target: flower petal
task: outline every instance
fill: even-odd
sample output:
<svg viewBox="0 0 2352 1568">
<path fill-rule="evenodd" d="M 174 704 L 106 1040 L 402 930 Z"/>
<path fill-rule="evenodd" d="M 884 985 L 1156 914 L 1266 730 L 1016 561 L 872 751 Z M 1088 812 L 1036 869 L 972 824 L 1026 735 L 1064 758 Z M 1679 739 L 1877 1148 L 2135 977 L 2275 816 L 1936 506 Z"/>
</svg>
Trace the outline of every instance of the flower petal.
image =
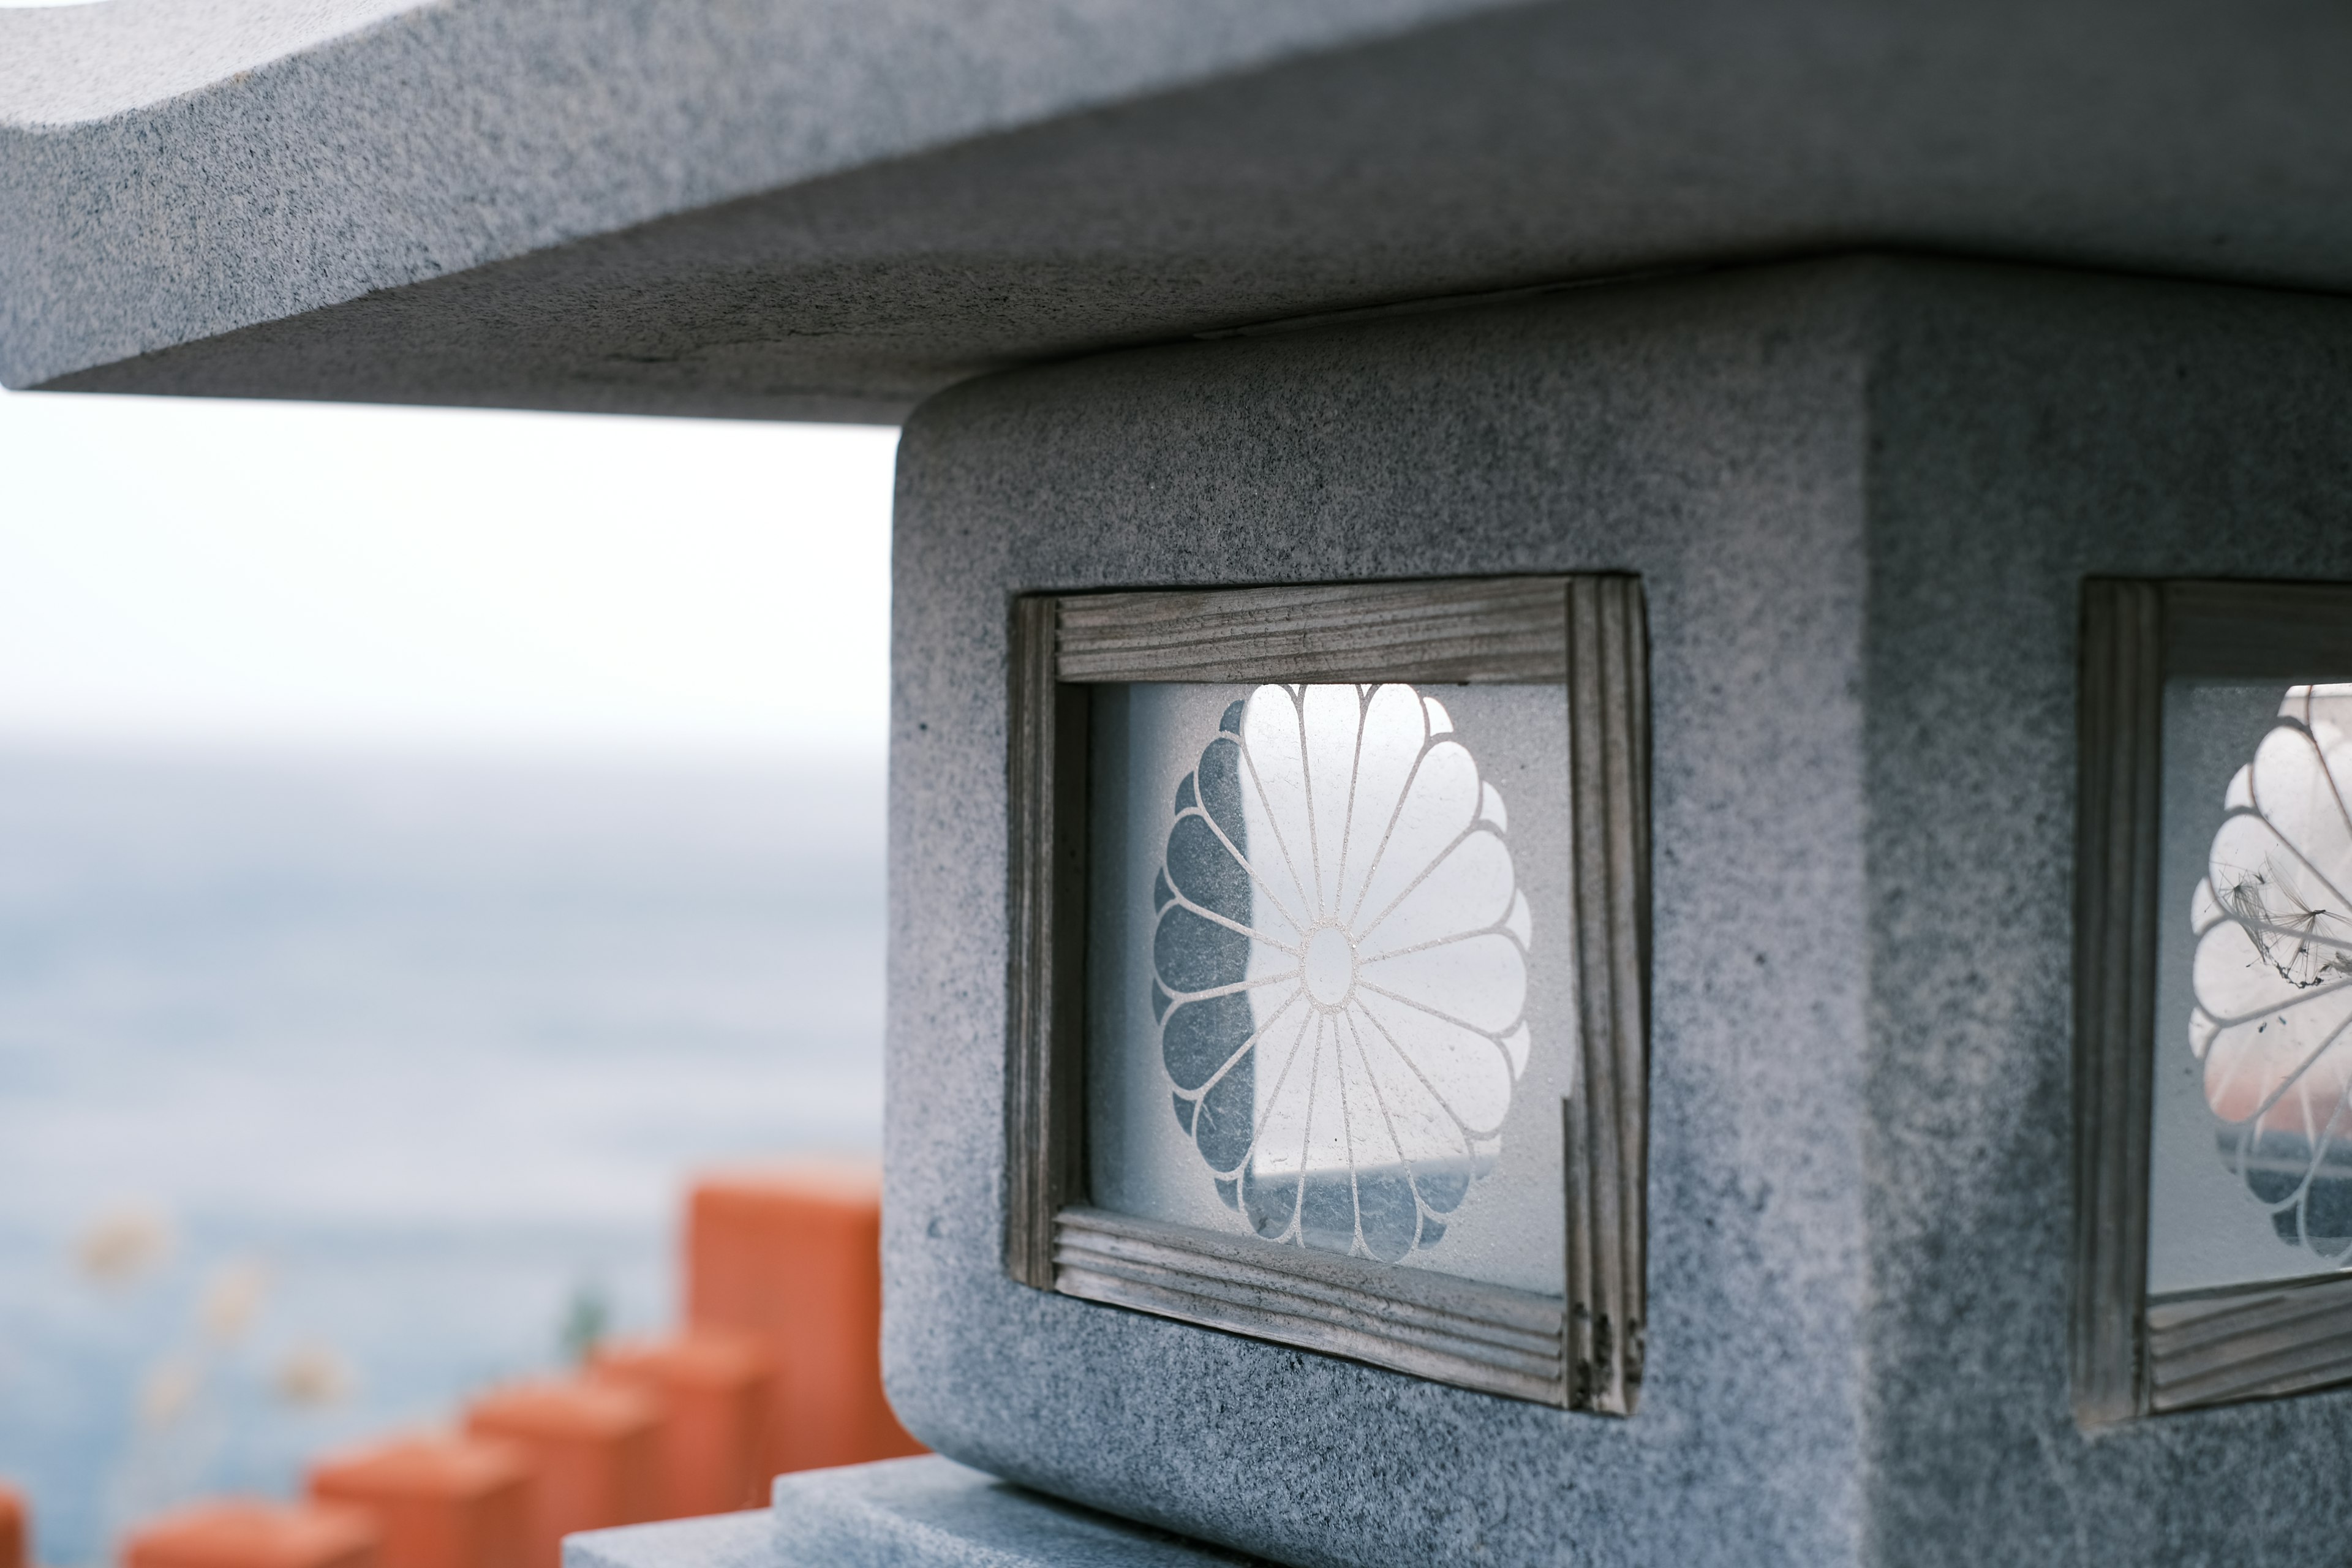
<svg viewBox="0 0 2352 1568">
<path fill-rule="evenodd" d="M 1221 736 L 1204 749 L 1198 770 L 1199 795 L 1202 809 L 1214 819 L 1216 826 L 1245 858 L 1248 853 L 1248 834 L 1244 811 L 1244 785 L 1241 774 L 1241 752 L 1237 741 Z"/>
<path fill-rule="evenodd" d="M 1352 930 L 1370 929 L 1474 823 L 1480 797 L 1480 782 L 1475 760 L 1457 741 L 1438 741 L 1423 754 L 1393 821 L 1381 842 L 1378 856 L 1355 906 L 1346 918 Z"/>
<path fill-rule="evenodd" d="M 1243 1176 L 1243 1204 L 1254 1227 L 1263 1236 L 1277 1239 L 1288 1233 L 1297 1215 L 1301 1181 L 1307 1167 L 1307 1143 L 1314 1085 L 1314 1033 L 1320 1016 L 1309 1011 L 1284 1047 L 1267 1056 L 1261 1047 L 1254 1146 Z"/>
<path fill-rule="evenodd" d="M 2205 1051 L 2204 1089 L 2210 1108 L 2224 1121 L 2244 1121 L 2318 1064 L 2324 1054 L 2344 1058 L 2347 1021 L 2352 1021 L 2352 984 L 2314 994 L 2293 1007 L 2225 1022 L 2212 1033 Z M 2208 934 L 2207 942 L 2232 934 L 2226 926 Z"/>
<path fill-rule="evenodd" d="M 2257 813 L 2302 860 L 2305 880 L 2297 890 L 2314 896 L 2313 908 L 2332 908 L 2340 921 L 2352 908 L 2352 900 L 2330 882 L 2329 873 L 2352 866 L 2352 825 L 2316 740 L 2303 729 L 2284 725 L 2271 731 L 2260 743 L 2252 768 L 2252 796 Z M 2224 878 L 2216 878 L 2217 891 L 2230 885 Z"/>
<path fill-rule="evenodd" d="M 1376 1036 L 1397 1058 L 1392 1068 L 1379 1051 L 1368 1049 L 1385 1092 L 1391 1083 L 1418 1082 L 1433 1094 L 1448 1115 L 1470 1133 L 1487 1133 L 1498 1130 L 1508 1110 L 1514 1080 L 1507 1054 L 1496 1040 L 1430 1013 L 1359 992 L 1353 1001 L 1368 1019 L 1367 1047 Z"/>
<path fill-rule="evenodd" d="M 1504 922 L 1505 928 L 1517 937 L 1523 950 L 1532 948 L 1531 912 L 1523 892 L 1516 892 L 1511 910 Z"/>
<path fill-rule="evenodd" d="M 1258 1028 L 1250 994 L 1228 993 L 1179 1005 L 1169 1015 L 1162 1026 L 1163 1063 L 1172 1082 L 1186 1092 L 1197 1091 L 1248 1046 Z"/>
<path fill-rule="evenodd" d="M 2204 1059 L 2218 1027 L 2213 1019 L 2200 1007 L 2192 1006 L 2189 1027 L 2189 1043 L 2192 1052 L 2200 1061 Z"/>
<path fill-rule="evenodd" d="M 2273 1106 L 2242 1131 L 2235 1152 L 2241 1173 L 2253 1194 L 2265 1204 L 2280 1204 L 2295 1197 L 2326 1163 L 2342 1164 L 2347 1155 L 2337 1144 L 2346 1108 L 2341 1079 L 2328 1083 L 2297 1083 Z"/>
<path fill-rule="evenodd" d="M 1430 942 L 1496 926 L 1512 911 L 1515 889 L 1511 854 L 1498 837 L 1480 826 L 1445 853 L 1418 883 L 1403 891 L 1382 919 L 1356 931 L 1356 940 L 1366 961 Z"/>
<path fill-rule="evenodd" d="M 1333 1016 L 1340 1080 L 1347 1110 L 1350 1159 L 1359 1172 L 1380 1166 L 1402 1166 L 1404 1155 L 1386 1109 L 1384 1086 L 1380 1082 L 1361 1037 L 1364 1027 L 1356 1010 L 1351 1007 Z"/>
<path fill-rule="evenodd" d="M 1347 1031 L 1363 1061 L 1392 1142 L 1402 1160 L 1416 1164 L 1431 1160 L 1459 1163 L 1467 1153 L 1467 1136 L 1429 1078 L 1402 1055 L 1392 1037 L 1358 998 L 1343 1013 Z"/>
<path fill-rule="evenodd" d="M 1297 892 L 1289 886 L 1286 864 L 1270 843 L 1262 842 L 1262 855 L 1254 860 L 1249 849 L 1250 838 L 1241 749 L 1236 740 L 1221 736 L 1205 749 L 1197 773 L 1199 805 L 1224 844 L 1227 858 L 1237 858 L 1249 885 L 1238 904 L 1247 912 L 1237 913 L 1225 903 L 1211 905 L 1188 890 L 1187 896 L 1266 933 L 1271 939 L 1296 946 L 1298 929 Z M 1171 830 L 1170 852 L 1171 866 L 1178 850 L 1175 830 Z"/>
<path fill-rule="evenodd" d="M 1353 1251 L 1355 1237 L 1355 1200 L 1348 1110 L 1336 1029 L 1330 1017 L 1318 1018 L 1309 1128 L 1306 1146 L 1307 1168 L 1300 1205 L 1300 1238 L 1308 1246 L 1341 1253 Z"/>
<path fill-rule="evenodd" d="M 1198 993 L 1236 984 L 1244 978 L 1253 944 L 1249 937 L 1178 903 L 1170 905 L 1160 916 L 1154 937 L 1154 965 L 1160 982 L 1172 994 Z"/>
<path fill-rule="evenodd" d="M 1500 795 L 1490 781 L 1482 782 L 1482 790 L 1479 820 L 1491 826 L 1499 833 L 1507 833 L 1507 813 Z"/>
<path fill-rule="evenodd" d="M 1179 894 L 1202 909 L 1246 927 L 1252 923 L 1253 900 L 1250 876 L 1240 862 L 1236 860 L 1203 815 L 1189 812 L 1179 818 L 1169 835 L 1166 866 L 1171 883 Z"/>
<path fill-rule="evenodd" d="M 1527 1026 L 1523 1023 L 1505 1037 L 1502 1042 L 1515 1079 L 1524 1072 L 1531 1044 L 1531 1034 Z M 1572 1086 L 1563 1090 L 1564 1095 L 1572 1092 Z"/>
<path fill-rule="evenodd" d="M 1527 991 L 1526 960 L 1517 943 L 1506 934 L 1486 932 L 1365 961 L 1360 965 L 1358 986 L 1391 996 L 1498 1036 L 1521 1020 Z"/>
<path fill-rule="evenodd" d="M 1255 1113 L 1256 1132 L 1252 1163 L 1267 1173 L 1303 1168 L 1314 1072 L 1314 1047 L 1320 1015 L 1310 1009 L 1300 1011 L 1295 1026 L 1280 1026 L 1260 1045 Z"/>
<path fill-rule="evenodd" d="M 1391 1039 L 1367 1013 L 1353 1005 L 1347 1013 L 1350 1036 L 1359 1047 L 1377 1091 L 1383 1114 L 1422 1205 L 1436 1214 L 1453 1211 L 1465 1194 L 1476 1167 L 1473 1140 L 1427 1080 L 1409 1066 Z M 1444 1230 L 1424 1227 L 1420 1245 L 1431 1245 Z"/>
<path fill-rule="evenodd" d="M 1360 908 L 1365 883 L 1380 858 L 1427 740 L 1423 706 L 1410 685 L 1390 684 L 1375 688 L 1366 704 L 1354 796 L 1349 814 L 1348 854 L 1337 909 L 1349 912 Z"/>
<path fill-rule="evenodd" d="M 2251 763 L 2240 767 L 2232 776 L 2225 790 L 2224 802 L 2225 810 L 2252 809 L 2252 772 Z"/>
<path fill-rule="evenodd" d="M 2190 911 L 2190 928 L 2193 933 L 2200 935 L 2215 922 L 2225 916 L 2208 877 L 2200 879 L 2191 896 Z"/>
<path fill-rule="evenodd" d="M 1256 1126 L 1255 1079 L 1264 1048 L 1255 1045 L 1201 1096 L 1192 1132 L 1202 1158 L 1213 1173 L 1228 1176 L 1242 1168 L 1252 1150 Z"/>
<path fill-rule="evenodd" d="M 1381 1090 L 1351 1013 L 1339 1016 L 1338 1030 L 1342 1086 L 1347 1106 L 1359 1235 L 1364 1250 L 1375 1258 L 1394 1261 L 1412 1251 L 1418 1229 L 1419 1215 L 1411 1173 L 1390 1121 Z"/>
<path fill-rule="evenodd" d="M 1241 773 L 1245 826 L 1254 865 L 1265 885 L 1281 889 L 1284 902 L 1301 929 L 1313 923 L 1318 913 L 1312 874 L 1314 841 L 1307 799 L 1307 775 L 1299 710 L 1290 689 L 1268 684 L 1256 689 L 1248 699 L 1242 721 L 1243 767 Z"/>
<path fill-rule="evenodd" d="M 2352 925 L 2326 879 L 2261 816 L 2241 812 L 2225 819 L 2213 842 L 2210 875 L 2216 899 L 2228 919 L 2225 923 L 2242 932 L 2257 962 L 2274 970 L 2284 993 L 2305 989 L 2334 980 L 2352 978 Z M 2207 991 L 2208 976 L 2200 958 L 2197 984 L 2200 998 L 2216 1016 L 2226 1019 L 2238 1014 L 2219 992 Z M 2227 984 L 2218 972 L 2209 976 L 2215 984 Z"/>
<path fill-rule="evenodd" d="M 2290 688 L 2279 710 L 2280 716 L 2298 719 L 2315 732 L 2329 729 L 2339 734 L 2352 734 L 2352 684 L 2324 683 Z"/>
<path fill-rule="evenodd" d="M 1349 829 L 1363 701 L 1356 686 L 1322 684 L 1305 687 L 1300 706 L 1305 734 L 1308 809 L 1313 829 L 1309 879 L 1316 892 L 1315 912 L 1326 915 L 1337 910 L 1344 867 L 1350 846 Z"/>
</svg>

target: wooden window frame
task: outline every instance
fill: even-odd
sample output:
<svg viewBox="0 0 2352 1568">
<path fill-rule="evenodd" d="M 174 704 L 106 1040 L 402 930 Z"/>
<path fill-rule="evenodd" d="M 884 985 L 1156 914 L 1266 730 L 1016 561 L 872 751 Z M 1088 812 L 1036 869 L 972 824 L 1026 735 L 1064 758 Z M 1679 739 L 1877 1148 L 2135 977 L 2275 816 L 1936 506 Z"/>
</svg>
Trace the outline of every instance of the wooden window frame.
<svg viewBox="0 0 2352 1568">
<path fill-rule="evenodd" d="M 1637 1400 L 1643 1358 L 1649 908 L 1649 744 L 1645 614 L 1638 578 L 1574 575 L 1185 591 L 1028 595 L 1013 604 L 1010 707 L 1010 982 L 1006 1082 L 1005 1268 L 1025 1285 L 1365 1363 L 1483 1392 L 1601 1414 L 1631 1415 Z M 1097 683 L 1340 681 L 1559 684 L 1569 707 L 1580 1050 L 1576 1094 L 1563 1102 L 1568 1259 L 1562 1296 L 1544 1295 L 1111 1213 L 1087 1206 L 1083 1117 L 1089 687 Z"/>
<path fill-rule="evenodd" d="M 2199 1407 L 2294 1394 L 2352 1381 L 2352 1274 L 2150 1297 L 2147 1286 L 2158 973 L 2160 921 L 2180 915 L 2159 908 L 2163 686 L 2173 676 L 2307 683 L 2352 679 L 2352 585 L 2238 582 L 2088 579 L 2084 585 L 2080 672 L 2074 1026 L 2074 1280 L 2071 1363 L 2075 1416 L 2086 1427 Z"/>
</svg>

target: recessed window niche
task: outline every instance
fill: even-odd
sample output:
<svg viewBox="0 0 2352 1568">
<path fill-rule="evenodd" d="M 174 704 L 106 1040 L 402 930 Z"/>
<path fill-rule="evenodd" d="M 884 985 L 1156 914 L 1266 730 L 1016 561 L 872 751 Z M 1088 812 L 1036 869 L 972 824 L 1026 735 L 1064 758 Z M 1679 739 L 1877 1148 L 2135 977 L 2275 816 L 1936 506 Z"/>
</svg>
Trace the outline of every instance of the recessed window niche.
<svg viewBox="0 0 2352 1568">
<path fill-rule="evenodd" d="M 2077 1404 L 2093 1421 L 2286 1394 L 2352 1381 L 2352 1349 L 2338 1327 L 2352 1300 L 2352 589 L 2289 584 L 2092 583 L 2085 602 L 2082 888 L 2078 970 L 2078 1180 Z"/>
<path fill-rule="evenodd" d="M 1560 1107 L 1573 1086 L 1573 967 L 1551 959 L 1570 939 L 1567 712 L 1558 687 L 1131 683 L 1093 689 L 1087 1043 L 1087 1177 L 1094 1204 L 1118 1212 L 1558 1295 L 1565 1268 Z"/>
<path fill-rule="evenodd" d="M 1518 1397 L 1627 1414 L 1640 1384 L 1646 804 L 1641 601 L 1632 580 L 1554 578 L 1035 598 L 1020 605 L 1014 745 L 1016 968 L 1008 1267 L 1029 1284 Z"/>
<path fill-rule="evenodd" d="M 2154 1078 L 2148 1279 L 2155 1298 L 2336 1272 L 2352 1265 L 2352 686 L 2175 680 L 2165 689 L 2165 785 L 2159 891 L 2158 1058 Z"/>
</svg>

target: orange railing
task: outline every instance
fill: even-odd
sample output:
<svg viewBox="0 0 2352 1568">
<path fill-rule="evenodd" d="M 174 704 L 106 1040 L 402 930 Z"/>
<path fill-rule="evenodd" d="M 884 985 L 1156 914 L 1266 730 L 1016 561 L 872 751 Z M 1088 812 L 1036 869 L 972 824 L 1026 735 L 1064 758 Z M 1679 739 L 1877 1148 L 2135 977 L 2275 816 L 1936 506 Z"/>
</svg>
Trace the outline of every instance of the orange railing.
<svg viewBox="0 0 2352 1568">
<path fill-rule="evenodd" d="M 760 1506 L 774 1473 L 923 1452 L 890 1413 L 880 1383 L 879 1177 L 872 1166 L 805 1162 L 712 1173 L 690 1188 L 683 1248 L 688 1324 L 667 1337 L 596 1346 L 576 1373 L 486 1390 L 464 1409 L 461 1431 L 401 1436 L 317 1460 L 302 1503 L 216 1500 L 151 1521 L 124 1542 L 124 1568 L 558 1568 L 562 1535 L 576 1531 Z M 0 1568 L 29 1568 L 21 1502 L 0 1487 Z"/>
<path fill-rule="evenodd" d="M 884 1396 L 880 1366 L 879 1170 L 842 1163 L 798 1163 L 712 1173 L 695 1184 L 689 1197 L 685 1249 L 688 1323 L 694 1330 L 735 1331 L 750 1336 L 767 1349 L 777 1367 L 761 1469 L 767 1475 L 922 1452 L 895 1418 Z"/>
<path fill-rule="evenodd" d="M 202 1504 L 164 1516 L 139 1531 L 125 1546 L 124 1568 L 382 1568 L 379 1529 L 365 1511 L 330 1505 L 283 1505 L 249 1500 L 228 1500 Z"/>
<path fill-rule="evenodd" d="M 4 1483 L 0 1483 L 0 1568 L 26 1568 L 30 1561 L 29 1523 L 26 1506 L 21 1494 Z"/>
</svg>

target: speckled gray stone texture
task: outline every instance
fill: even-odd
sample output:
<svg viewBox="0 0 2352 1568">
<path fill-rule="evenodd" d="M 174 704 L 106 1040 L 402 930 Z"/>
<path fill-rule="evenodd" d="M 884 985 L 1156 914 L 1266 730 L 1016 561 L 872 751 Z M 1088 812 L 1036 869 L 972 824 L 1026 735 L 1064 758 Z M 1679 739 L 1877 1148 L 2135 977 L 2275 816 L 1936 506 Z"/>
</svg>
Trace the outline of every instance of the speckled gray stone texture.
<svg viewBox="0 0 2352 1568">
<path fill-rule="evenodd" d="M 1852 1562 L 1861 1538 L 1867 940 L 1863 826 L 1864 333 L 1872 269 L 1799 268 L 1138 353 L 971 384 L 919 412 L 902 441 L 896 549 L 886 1351 L 892 1396 L 905 1420 L 940 1452 L 1048 1491 L 1293 1563 Z M 1622 1422 L 1486 1396 L 1013 1285 L 1000 1268 L 1005 938 L 1005 652 L 1010 595 L 1026 590 L 1580 570 L 1638 571 L 1649 597 L 1655 710 L 1655 1026 L 1650 1373 L 1639 1417 Z"/>
<path fill-rule="evenodd" d="M 903 442 L 897 551 L 887 1367 L 901 1415 L 940 1451 L 1048 1490 L 1296 1563 L 2304 1563 L 2332 1559 L 2351 1519 L 2352 1392 L 2163 1418 L 2087 1437 L 2071 1422 L 2066 1373 L 2074 624 L 2086 573 L 2352 577 L 2352 303 L 2314 296 L 1995 267 L 1861 259 L 1597 289 L 1534 302 L 1138 353 L 970 383 L 921 410 Z M 1655 853 L 1649 1379 L 1638 1415 L 1618 1423 L 1498 1400 L 1015 1287 L 1000 1274 L 1005 630 L 1010 595 L 1023 590 L 1581 569 L 1640 572 L 1652 615 Z"/>
<path fill-rule="evenodd" d="M 844 1568 L 1230 1568 L 1249 1560 L 1030 1492 L 944 1458 L 927 1457 L 779 1477 L 774 1486 L 774 1542 L 781 1563 Z"/>
<path fill-rule="evenodd" d="M 777 1477 L 772 1509 L 587 1532 L 566 1538 L 563 1568 L 1238 1568 L 1251 1559 L 1043 1496 L 941 1458 L 921 1457 Z"/>
<path fill-rule="evenodd" d="M 1858 0 L 1202 0 L 1178 6 L 1137 0 L 114 0 L 73 11 L 0 11 L 0 381 L 85 389 L 894 420 L 934 390 L 982 371 L 1308 313 L 1659 268 L 1876 247 L 2093 265 L 2209 278 L 2352 289 L 2351 10 L 2322 0 L 1987 0 L 1963 6 Z"/>
<path fill-rule="evenodd" d="M 585 1532 L 565 1537 L 562 1568 L 799 1568 L 799 1562 L 779 1555 L 773 1516 L 768 1509 Z"/>
<path fill-rule="evenodd" d="M 0 382 L 22 386 L 767 192 L 1493 5 L 1496 0 L 1206 0 L 1177 7 L 1135 0 L 109 0 L 92 7 L 0 11 Z M 737 391 L 825 395 L 832 384 L 787 351 L 863 322 L 887 350 L 889 316 L 939 299 L 839 244 L 811 257 L 805 238 L 747 273 L 740 249 L 761 245 L 756 229 L 714 248 L 705 225 L 574 264 L 575 280 L 607 285 L 585 309 L 575 288 L 551 319 L 571 353 L 541 342 L 520 302 L 559 292 L 563 272 L 525 274 L 517 289 L 427 293 L 310 339 L 279 373 L 309 376 L 271 395 L 480 401 L 529 400 L 527 369 L 551 380 L 536 400 L 590 405 L 650 360 L 644 339 L 662 324 L 712 355 L 698 371 L 716 396 L 750 310 L 772 354 Z M 674 248 L 658 278 L 613 277 L 649 243 Z M 796 311 L 764 297 L 799 270 L 817 309 Z M 454 385 L 418 379 L 436 352 L 469 363 Z M 651 371 L 649 411 L 681 376 L 658 371 Z M 408 358 L 383 364 L 368 322 Z"/>
<path fill-rule="evenodd" d="M 1907 1563 L 2314 1563 L 2343 1557 L 2352 1507 L 2342 1476 L 2352 1444 L 2352 1391 L 2165 1417 L 2086 1439 L 2072 1427 L 2066 1403 L 2071 927 L 2077 586 L 2084 574 L 2352 579 L 2352 300 L 1957 267 L 1886 271 L 1877 310 L 1884 342 L 1871 372 L 1872 512 L 1865 712 L 1873 1061 L 1869 1083 L 1871 1547 L 1877 1560 Z"/>
</svg>

